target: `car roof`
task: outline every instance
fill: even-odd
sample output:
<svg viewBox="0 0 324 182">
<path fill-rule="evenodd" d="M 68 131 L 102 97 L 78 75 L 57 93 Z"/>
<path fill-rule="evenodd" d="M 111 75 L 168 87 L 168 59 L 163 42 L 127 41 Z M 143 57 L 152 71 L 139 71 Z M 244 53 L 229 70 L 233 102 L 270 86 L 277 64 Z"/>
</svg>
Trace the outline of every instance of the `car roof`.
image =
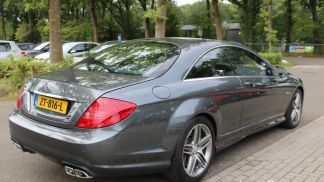
<svg viewBox="0 0 324 182">
<path fill-rule="evenodd" d="M 168 37 L 166 38 L 155 38 L 137 39 L 133 41 L 139 40 L 146 41 L 151 41 L 166 42 L 171 43 L 176 45 L 182 49 L 189 47 L 200 46 L 203 44 L 208 44 L 212 47 L 214 46 L 227 45 L 240 46 L 244 47 L 245 46 L 237 42 L 229 41 L 222 41 L 210 39 L 194 38 L 175 37 Z"/>
<path fill-rule="evenodd" d="M 16 43 L 13 41 L 0 40 L 0 42 L 7 43 Z"/>
<path fill-rule="evenodd" d="M 91 42 L 66 42 L 68 43 L 64 43 L 64 45 L 74 46 L 75 45 L 86 43 L 95 44 L 99 45 L 99 43 Z"/>
</svg>

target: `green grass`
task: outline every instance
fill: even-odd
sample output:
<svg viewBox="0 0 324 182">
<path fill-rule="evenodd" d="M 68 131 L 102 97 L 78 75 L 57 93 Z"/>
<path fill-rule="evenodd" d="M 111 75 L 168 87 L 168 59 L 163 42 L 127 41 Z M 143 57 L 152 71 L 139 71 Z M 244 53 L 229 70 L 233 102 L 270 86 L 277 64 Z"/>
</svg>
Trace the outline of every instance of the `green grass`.
<svg viewBox="0 0 324 182">
<path fill-rule="evenodd" d="M 289 63 L 285 63 L 281 62 L 282 63 L 276 64 L 273 66 L 277 66 L 285 68 L 289 68 L 295 66 L 293 64 L 288 62 Z"/>
</svg>

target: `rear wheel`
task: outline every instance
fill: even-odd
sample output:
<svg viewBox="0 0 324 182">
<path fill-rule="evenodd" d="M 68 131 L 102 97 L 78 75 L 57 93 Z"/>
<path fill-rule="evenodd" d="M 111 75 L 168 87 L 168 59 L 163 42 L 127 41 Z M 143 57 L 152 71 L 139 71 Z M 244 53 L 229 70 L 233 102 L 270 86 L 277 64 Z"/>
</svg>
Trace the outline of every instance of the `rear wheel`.
<svg viewBox="0 0 324 182">
<path fill-rule="evenodd" d="M 303 99 L 302 93 L 298 88 L 295 93 L 288 108 L 286 115 L 286 121 L 281 125 L 283 126 L 290 129 L 297 127 L 299 125 L 302 113 Z"/>
<path fill-rule="evenodd" d="M 193 119 L 188 126 L 185 131 L 182 137 L 181 136 L 177 145 L 175 153 L 172 159 L 172 163 L 170 168 L 165 175 L 173 181 L 177 181 L 190 182 L 199 181 L 206 173 L 209 167 L 214 156 L 215 150 L 215 132 L 213 127 L 209 120 L 204 117 L 200 116 Z"/>
</svg>

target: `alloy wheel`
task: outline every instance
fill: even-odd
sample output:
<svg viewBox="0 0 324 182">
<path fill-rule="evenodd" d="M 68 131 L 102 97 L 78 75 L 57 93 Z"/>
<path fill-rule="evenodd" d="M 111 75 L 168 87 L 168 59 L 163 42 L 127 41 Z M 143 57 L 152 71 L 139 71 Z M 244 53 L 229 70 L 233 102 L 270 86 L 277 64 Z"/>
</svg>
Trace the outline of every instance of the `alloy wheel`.
<svg viewBox="0 0 324 182">
<path fill-rule="evenodd" d="M 301 117 L 302 103 L 302 101 L 301 94 L 297 92 L 294 97 L 292 103 L 292 105 L 291 120 L 294 124 L 298 123 Z"/>
<path fill-rule="evenodd" d="M 183 166 L 188 176 L 195 177 L 200 175 L 204 172 L 211 160 L 212 155 L 213 139 L 211 132 L 207 125 L 203 124 L 197 124 L 191 129 L 186 138 L 185 141 L 182 154 Z"/>
</svg>

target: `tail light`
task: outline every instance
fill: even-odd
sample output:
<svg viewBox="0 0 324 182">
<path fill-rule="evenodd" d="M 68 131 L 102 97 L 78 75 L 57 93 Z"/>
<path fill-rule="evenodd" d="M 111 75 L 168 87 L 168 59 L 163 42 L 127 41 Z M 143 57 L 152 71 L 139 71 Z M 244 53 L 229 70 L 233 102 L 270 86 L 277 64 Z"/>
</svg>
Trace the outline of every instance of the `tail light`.
<svg viewBox="0 0 324 182">
<path fill-rule="evenodd" d="M 21 54 L 23 57 L 27 56 L 27 52 L 26 51 L 22 51 Z"/>
<path fill-rule="evenodd" d="M 77 125 L 78 128 L 97 128 L 106 127 L 114 124 L 121 121 L 122 120 L 129 116 L 137 107 L 134 103 L 118 100 L 106 98 L 100 97 L 102 98 L 97 99 L 86 111 L 82 116 L 78 122 Z"/>
<path fill-rule="evenodd" d="M 19 111 L 21 109 L 22 103 L 22 95 L 24 90 L 24 86 L 23 85 L 19 92 L 17 98 L 16 103 L 16 107 Z"/>
</svg>

